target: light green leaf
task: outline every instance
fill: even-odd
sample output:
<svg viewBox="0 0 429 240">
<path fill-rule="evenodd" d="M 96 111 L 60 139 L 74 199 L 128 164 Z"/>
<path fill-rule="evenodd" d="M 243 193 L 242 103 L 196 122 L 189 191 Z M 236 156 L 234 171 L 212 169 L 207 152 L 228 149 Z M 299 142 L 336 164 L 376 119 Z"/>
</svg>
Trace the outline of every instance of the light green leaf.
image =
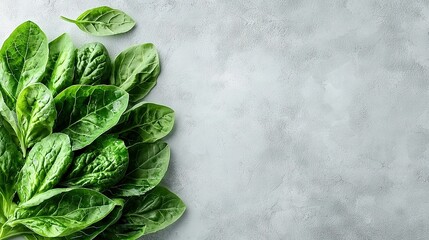
<svg viewBox="0 0 429 240">
<path fill-rule="evenodd" d="M 22 150 L 25 152 L 28 147 L 32 147 L 34 144 L 52 133 L 52 131 L 56 116 L 56 110 L 52 95 L 48 88 L 39 82 L 28 86 L 22 90 L 18 97 L 16 107 L 16 111 L 19 127 L 20 125 L 20 133 L 17 135 L 21 142 Z"/>
<path fill-rule="evenodd" d="M 39 82 L 43 76 L 48 58 L 48 44 L 46 36 L 40 28 L 34 23 L 30 21 L 27 21 L 16 28 L 4 43 L 0 51 L 0 89 L 7 106 L 11 109 L 15 108 L 16 99 L 21 90 L 32 83 Z"/>
<path fill-rule="evenodd" d="M 97 36 L 106 36 L 119 34 L 127 32 L 133 28 L 135 24 L 134 20 L 122 11 L 105 6 L 103 6 L 87 10 L 83 13 L 75 20 L 70 19 L 65 17 L 60 17 L 64 20 L 69 22 L 74 23 L 83 31 Z"/>
</svg>

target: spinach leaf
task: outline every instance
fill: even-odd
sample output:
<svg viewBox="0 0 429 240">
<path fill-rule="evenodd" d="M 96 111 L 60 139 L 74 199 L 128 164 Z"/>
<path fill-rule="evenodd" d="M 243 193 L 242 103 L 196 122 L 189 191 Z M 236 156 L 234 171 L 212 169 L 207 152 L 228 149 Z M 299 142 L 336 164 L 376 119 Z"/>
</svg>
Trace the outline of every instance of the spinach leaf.
<svg viewBox="0 0 429 240">
<path fill-rule="evenodd" d="M 14 227 L 11 227 L 7 225 L 0 225 L 0 240 L 3 239 L 9 239 L 9 238 L 25 234 L 32 234 L 32 231 L 25 227 L 26 226 L 18 225 Z"/>
<path fill-rule="evenodd" d="M 14 207 L 13 199 L 15 192 L 15 188 L 14 188 L 17 175 L 24 163 L 23 157 L 18 148 L 13 141 L 11 136 L 4 127 L 0 125 L 0 208 L 0 222 L 5 222 L 7 218 L 11 213 Z"/>
<path fill-rule="evenodd" d="M 17 119 L 21 130 L 18 136 L 20 140 L 24 156 L 27 148 L 32 146 L 37 142 L 51 134 L 56 116 L 56 110 L 52 95 L 48 88 L 44 85 L 40 83 L 35 83 L 24 88 L 19 95 L 17 99 L 16 109 Z"/>
<path fill-rule="evenodd" d="M 115 127 L 112 131 L 118 134 L 122 139 L 126 139 L 129 144 L 141 142 L 148 143 L 154 142 L 164 137 L 172 130 L 174 123 L 174 112 L 171 108 L 153 103 L 140 102 L 124 113 L 120 121 L 119 125 Z"/>
<path fill-rule="evenodd" d="M 26 159 L 25 163 L 19 175 L 17 183 L 17 192 L 20 200 L 23 202 L 27 201 L 32 198 L 35 194 L 44 192 L 54 187 L 60 180 L 62 176 L 66 171 L 71 162 L 71 146 L 69 137 L 65 134 L 59 133 L 53 133 L 34 145 Z"/>
<path fill-rule="evenodd" d="M 141 143 L 134 145 L 128 149 L 130 160 L 128 170 L 125 176 L 119 184 L 108 190 L 109 193 L 115 196 L 137 196 L 142 195 L 153 188 L 160 183 L 166 172 L 168 167 L 170 156 L 170 149 L 167 143 L 160 141 L 158 142 L 149 144 Z"/>
<path fill-rule="evenodd" d="M 69 240 L 79 239 L 80 240 L 90 240 L 94 239 L 100 234 L 104 231 L 110 226 L 117 222 L 120 218 L 122 214 L 124 204 L 124 200 L 122 199 L 114 199 L 112 200 L 116 203 L 115 208 L 111 211 L 109 215 L 108 215 L 100 221 L 82 230 L 68 236 L 64 237 L 64 239 Z"/>
<path fill-rule="evenodd" d="M 123 141 L 111 136 L 102 136 L 87 148 L 75 159 L 70 167 L 71 171 L 63 184 L 67 186 L 79 186 L 94 189 L 100 191 L 102 191 L 114 185 L 122 179 L 127 169 L 128 163 L 128 151 Z"/>
<path fill-rule="evenodd" d="M 113 70 L 110 80 L 111 84 L 119 87 L 127 91 L 130 95 L 130 102 L 136 102 L 144 98 L 156 84 L 157 78 L 160 72 L 160 66 L 158 53 L 154 45 L 150 43 L 146 43 L 144 44 L 138 45 L 127 49 L 119 54 L 114 61 Z"/>
<path fill-rule="evenodd" d="M 0 94 L 0 114 L 1 116 L 0 121 L 1 123 L 13 138 L 14 142 L 20 145 L 20 143 L 18 139 L 18 136 L 20 132 L 20 128 L 18 126 L 16 113 L 9 108 L 5 102 L 2 94 Z"/>
<path fill-rule="evenodd" d="M 40 28 L 34 23 L 30 21 L 27 21 L 16 28 L 4 43 L 0 51 L 0 90 L 7 105 L 10 109 L 14 109 L 17 96 L 23 88 L 33 83 L 40 81 L 44 73 L 46 64 L 48 59 L 48 44 L 46 36 Z"/>
<path fill-rule="evenodd" d="M 161 230 L 173 223 L 184 213 L 186 207 L 180 198 L 166 188 L 158 186 L 143 196 L 133 197 L 129 198 L 126 200 L 122 216 L 117 223 L 108 228 L 103 236 L 107 239 L 136 239 L 143 235 Z"/>
<path fill-rule="evenodd" d="M 109 55 L 106 49 L 103 44 L 99 43 L 89 43 L 79 48 L 77 52 L 76 69 L 74 83 L 79 84 L 93 85 L 102 83 L 108 81 L 109 75 L 110 77 L 111 61 Z"/>
<path fill-rule="evenodd" d="M 128 94 L 124 91 L 114 86 L 107 86 L 103 85 L 97 86 L 75 85 L 66 89 L 55 97 L 55 102 L 58 114 L 58 118 L 62 121 L 57 121 L 56 130 L 68 134 L 72 142 L 72 150 L 78 150 L 90 144 L 97 138 L 112 127 L 116 125 L 120 117 L 127 107 L 128 103 Z"/>
<path fill-rule="evenodd" d="M 62 19 L 69 22 L 74 23 L 83 31 L 97 36 L 103 36 L 114 35 L 123 33 L 127 32 L 132 29 L 135 25 L 135 21 L 129 16 L 122 11 L 105 6 L 103 6 L 87 10 L 83 13 L 75 20 L 70 19 L 62 16 Z"/>
<path fill-rule="evenodd" d="M 68 34 L 65 33 L 49 43 L 49 57 L 45 73 L 45 77 L 44 82 L 47 87 L 51 90 L 54 96 L 59 92 L 71 85 L 72 85 L 74 76 L 74 68 L 76 56 L 75 48 L 71 39 Z"/>
<path fill-rule="evenodd" d="M 36 233 L 45 237 L 60 237 L 69 235 L 81 230 L 99 221 L 108 215 L 114 208 L 116 203 L 102 194 L 92 190 L 75 188 L 68 188 L 64 189 L 53 189 L 37 195 L 30 200 L 19 205 L 15 212 L 13 217 L 6 223 L 12 227 L 22 224 Z"/>
</svg>

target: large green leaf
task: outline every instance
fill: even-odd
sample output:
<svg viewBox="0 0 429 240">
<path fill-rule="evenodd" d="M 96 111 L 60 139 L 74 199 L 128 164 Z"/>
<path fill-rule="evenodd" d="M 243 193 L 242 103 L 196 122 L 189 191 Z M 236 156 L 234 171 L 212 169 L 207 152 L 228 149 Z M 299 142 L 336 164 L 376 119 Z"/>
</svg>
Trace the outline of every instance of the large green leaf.
<svg viewBox="0 0 429 240">
<path fill-rule="evenodd" d="M 104 231 L 110 226 L 114 224 L 119 220 L 122 215 L 123 207 L 125 202 L 121 199 L 113 199 L 113 200 L 116 204 L 114 209 L 111 211 L 109 215 L 108 215 L 100 221 L 82 230 L 68 236 L 64 237 L 65 240 L 77 240 L 75 239 L 84 240 L 90 240 L 94 239 Z"/>
<path fill-rule="evenodd" d="M 35 194 L 43 192 L 53 188 L 61 179 L 62 176 L 66 171 L 72 160 L 71 157 L 71 146 L 69 137 L 65 134 L 59 133 L 53 133 L 34 145 L 26 159 L 25 163 L 19 175 L 17 183 L 17 193 L 22 203 L 32 198 Z"/>
<path fill-rule="evenodd" d="M 0 223 L 5 221 L 12 211 L 14 206 L 13 199 L 15 192 L 15 183 L 17 175 L 24 163 L 24 161 L 21 153 L 16 145 L 13 141 L 11 136 L 8 132 L 4 127 L 0 125 L 0 208 Z"/>
<path fill-rule="evenodd" d="M 102 194 L 93 190 L 76 188 L 68 188 L 64 189 L 53 189 L 37 195 L 30 200 L 21 204 L 15 211 L 13 218 L 10 219 L 7 224 L 12 227 L 22 224 L 36 233 L 45 237 L 59 237 L 69 235 L 86 228 L 99 221 L 105 217 L 115 208 L 116 202 L 108 198 Z"/>
<path fill-rule="evenodd" d="M 100 84 L 108 81 L 110 75 L 111 67 L 111 61 L 108 53 L 106 49 L 103 44 L 95 42 L 96 43 L 89 43 L 84 45 L 78 49 L 77 54 L 76 67 L 74 83 L 77 84 L 82 84 L 91 85 Z"/>
<path fill-rule="evenodd" d="M 137 239 L 141 236 L 161 230 L 173 223 L 182 216 L 186 208 L 186 207 L 180 198 L 166 188 L 158 186 L 143 196 L 133 197 L 127 199 L 125 205 L 122 216 L 117 223 L 106 229 L 103 235 L 104 239 Z"/>
<path fill-rule="evenodd" d="M 90 144 L 97 138 L 112 127 L 116 125 L 120 117 L 127 107 L 128 103 L 128 94 L 121 89 L 114 86 L 109 86 L 101 85 L 97 86 L 75 85 L 66 89 L 56 96 L 55 100 L 58 116 L 61 121 L 57 121 L 56 130 L 61 131 L 69 135 L 72 142 L 72 149 L 75 150 L 81 149 Z"/>
<path fill-rule="evenodd" d="M 171 108 L 153 103 L 140 102 L 124 113 L 118 125 L 111 131 L 120 135 L 119 136 L 130 144 L 142 142 L 147 143 L 152 143 L 166 136 L 172 129 L 174 125 L 174 121 L 175 117 L 174 112 Z"/>
<path fill-rule="evenodd" d="M 0 89 L 6 103 L 10 109 L 14 109 L 17 96 L 23 88 L 33 83 L 40 81 L 44 73 L 48 57 L 48 44 L 46 36 L 40 28 L 34 23 L 30 21 L 27 21 L 16 28 L 4 43 L 0 51 Z"/>
<path fill-rule="evenodd" d="M 128 149 L 130 161 L 129 166 L 124 178 L 115 186 L 108 190 L 109 193 L 115 196 L 121 196 L 125 197 L 142 195 L 153 188 L 160 183 L 168 168 L 170 156 L 170 149 L 167 143 L 160 141 L 159 142 L 148 144 L 142 143 L 134 145 Z"/>
<path fill-rule="evenodd" d="M 112 186 L 121 180 L 127 170 L 128 162 L 128 151 L 123 141 L 110 136 L 103 136 L 98 139 L 81 153 L 80 155 L 76 157 L 70 167 L 71 171 L 63 184 L 67 186 L 79 186 L 94 189 L 100 191 L 102 191 Z"/>
<path fill-rule="evenodd" d="M 16 104 L 16 111 L 18 123 L 20 127 L 20 132 L 18 136 L 20 140 L 23 152 L 25 154 L 26 149 L 47 136 L 52 133 L 52 131 L 56 116 L 56 110 L 52 95 L 48 88 L 44 85 L 40 83 L 35 83 L 24 88 L 19 95 Z"/>
<path fill-rule="evenodd" d="M 113 65 L 113 72 L 110 79 L 111 84 L 118 86 L 127 91 L 130 95 L 130 102 L 136 102 L 144 98 L 156 84 L 157 78 L 160 72 L 159 56 L 154 45 L 150 43 L 143 44 L 131 47 L 120 53 L 116 58 Z"/>
<path fill-rule="evenodd" d="M 123 33 L 127 32 L 133 28 L 136 22 L 129 16 L 122 11 L 105 6 L 103 6 L 87 10 L 83 13 L 75 20 L 64 17 L 62 19 L 76 24 L 81 30 L 96 36 L 103 36 L 114 35 Z"/>
<path fill-rule="evenodd" d="M 74 73 L 76 54 L 75 48 L 71 39 L 68 34 L 65 33 L 49 43 L 49 57 L 46 69 L 44 82 L 54 96 L 61 91 L 73 83 Z"/>
</svg>

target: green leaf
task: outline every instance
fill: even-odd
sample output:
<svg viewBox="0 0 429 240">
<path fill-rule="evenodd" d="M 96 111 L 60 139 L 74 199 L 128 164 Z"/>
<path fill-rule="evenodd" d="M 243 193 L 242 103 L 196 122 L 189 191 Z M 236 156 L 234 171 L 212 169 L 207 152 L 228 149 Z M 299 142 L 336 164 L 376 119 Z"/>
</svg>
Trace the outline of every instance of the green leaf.
<svg viewBox="0 0 429 240">
<path fill-rule="evenodd" d="M 0 113 L 1 117 L 0 120 L 1 123 L 13 138 L 14 142 L 20 145 L 18 138 L 19 133 L 20 135 L 20 130 L 18 127 L 17 118 L 16 113 L 9 108 L 5 102 L 3 97 L 1 93 L 0 96 Z"/>
<path fill-rule="evenodd" d="M 128 103 L 128 94 L 124 91 L 114 86 L 107 86 L 103 85 L 97 86 L 75 85 L 66 89 L 55 97 L 55 102 L 58 114 L 58 118 L 62 121 L 57 121 L 56 130 L 68 134 L 72 142 L 72 149 L 75 150 L 81 149 L 90 144 L 97 138 L 112 127 L 116 125 L 120 117 L 127 107 Z"/>
<path fill-rule="evenodd" d="M 70 165 L 71 172 L 66 178 L 63 184 L 67 186 L 77 186 L 94 189 L 100 191 L 102 191 L 112 186 L 121 180 L 127 171 L 128 161 L 128 151 L 123 141 L 110 136 L 102 136 L 87 148 L 79 156 L 75 158 L 71 166 Z"/>
<path fill-rule="evenodd" d="M 33 83 L 40 81 L 44 73 L 48 57 L 48 44 L 46 36 L 40 28 L 34 23 L 30 21 L 27 21 L 16 28 L 4 43 L 0 51 L 0 90 L 7 105 L 10 109 L 14 109 L 15 107 L 16 98 L 23 88 Z"/>
<path fill-rule="evenodd" d="M 11 136 L 4 127 L 0 125 L 0 208 L 0 223 L 5 222 L 8 217 L 11 213 L 14 207 L 13 199 L 15 192 L 15 188 L 14 188 L 17 175 L 24 163 L 23 157 L 15 143 L 13 141 Z"/>
<path fill-rule="evenodd" d="M 166 172 L 167 171 L 170 157 L 170 149 L 167 143 L 160 141 L 158 142 L 149 144 L 141 143 L 134 145 L 128 149 L 130 161 L 127 173 L 120 183 L 108 190 L 109 193 L 115 196 L 120 196 L 125 197 L 142 195 L 153 188 L 160 183 Z"/>
<path fill-rule="evenodd" d="M 74 82 L 76 84 L 80 84 L 93 85 L 103 83 L 108 81 L 110 75 L 111 67 L 111 61 L 107 50 L 103 44 L 99 43 L 87 43 L 77 50 L 76 71 Z"/>
<path fill-rule="evenodd" d="M 150 143 L 154 142 L 166 136 L 173 128 L 175 116 L 174 112 L 171 108 L 153 103 L 140 102 L 124 113 L 120 121 L 120 124 L 113 129 L 112 132 L 118 133 L 122 139 L 126 139 L 129 144 L 141 142 Z"/>
<path fill-rule="evenodd" d="M 76 54 L 75 48 L 71 39 L 68 34 L 65 33 L 49 43 L 49 57 L 45 73 L 45 77 L 44 82 L 48 88 L 52 91 L 52 95 L 54 96 L 61 91 L 73 83 Z"/>
<path fill-rule="evenodd" d="M 165 228 L 173 223 L 182 216 L 186 208 L 186 207 L 180 198 L 166 188 L 158 186 L 143 196 L 133 197 L 127 199 L 125 205 L 122 216 L 117 223 L 108 228 L 103 235 L 106 239 L 136 239 L 146 234 L 156 232 Z"/>
<path fill-rule="evenodd" d="M 130 94 L 130 102 L 136 102 L 144 98 L 156 84 L 157 78 L 160 73 L 160 66 L 158 53 L 155 47 L 151 42 L 131 47 L 120 53 L 116 58 L 113 65 L 113 72 L 110 79 L 111 84 L 118 86 L 126 91 Z"/>
<path fill-rule="evenodd" d="M 82 230 L 68 236 L 64 237 L 64 239 L 71 240 L 79 239 L 80 240 L 90 240 L 94 239 L 100 234 L 104 231 L 110 226 L 117 222 L 120 218 L 122 214 L 124 203 L 125 202 L 121 199 L 113 199 L 113 200 L 116 204 L 114 209 L 111 211 L 109 215 L 104 218 L 100 221 Z"/>
<path fill-rule="evenodd" d="M 3 239 L 9 239 L 9 238 L 21 235 L 28 234 L 32 234 L 32 231 L 25 227 L 21 225 L 18 225 L 14 227 L 11 227 L 7 225 L 1 225 L 0 223 L 0 240 Z"/>
<path fill-rule="evenodd" d="M 56 110 L 52 95 L 48 88 L 44 85 L 40 83 L 35 83 L 24 88 L 19 95 L 17 100 L 16 109 L 17 119 L 21 130 L 19 136 L 22 148 L 25 154 L 26 149 L 47 136 L 52 133 L 52 131 L 56 116 Z"/>
<path fill-rule="evenodd" d="M 114 208 L 116 204 L 115 201 L 111 200 L 102 194 L 92 190 L 75 188 L 53 189 L 37 195 L 30 200 L 21 204 L 15 211 L 13 218 L 10 219 L 7 224 L 12 227 L 22 224 L 36 233 L 45 237 L 60 237 L 69 235 L 86 228 L 106 217 Z"/>
<path fill-rule="evenodd" d="M 19 198 L 22 202 L 28 201 L 30 199 L 37 193 L 41 193 L 53 188 L 60 180 L 62 176 L 66 171 L 72 160 L 71 157 L 71 146 L 69 137 L 65 134 L 59 133 L 53 133 L 34 145 L 26 159 L 25 163 L 19 175 L 17 183 L 17 190 Z"/>
<path fill-rule="evenodd" d="M 105 6 L 103 6 L 87 10 L 83 13 L 75 20 L 70 19 L 65 17 L 60 17 L 64 20 L 69 22 L 74 23 L 83 31 L 97 36 L 106 36 L 119 34 L 127 32 L 132 29 L 135 25 L 135 21 L 129 16 L 122 11 Z"/>
</svg>

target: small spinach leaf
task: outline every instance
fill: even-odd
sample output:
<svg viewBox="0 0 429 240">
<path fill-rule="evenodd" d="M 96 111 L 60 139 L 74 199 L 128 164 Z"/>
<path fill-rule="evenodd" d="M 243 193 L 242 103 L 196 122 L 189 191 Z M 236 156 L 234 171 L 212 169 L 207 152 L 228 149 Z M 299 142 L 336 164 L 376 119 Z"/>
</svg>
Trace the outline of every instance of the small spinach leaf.
<svg viewBox="0 0 429 240">
<path fill-rule="evenodd" d="M 15 212 L 13 217 L 6 223 L 12 227 L 22 224 L 36 233 L 45 237 L 60 237 L 69 235 L 81 230 L 99 221 L 108 215 L 114 208 L 116 203 L 102 194 L 92 190 L 75 188 L 68 188 L 64 189 L 53 189 L 37 195 L 30 200 L 19 205 Z"/>
<path fill-rule="evenodd" d="M 65 134 L 59 133 L 53 133 L 34 145 L 26 159 L 25 163 L 19 175 L 17 183 L 17 193 L 22 203 L 32 198 L 35 194 L 44 192 L 54 187 L 60 180 L 62 176 L 66 171 L 71 162 L 71 146 L 69 137 Z"/>
<path fill-rule="evenodd" d="M 157 78 L 160 72 L 160 66 L 158 53 L 154 45 L 150 43 L 146 43 L 144 44 L 138 45 L 127 49 L 119 54 L 114 61 L 113 70 L 110 80 L 111 84 L 119 87 L 127 91 L 130 95 L 130 102 L 136 102 L 144 98 L 156 84 Z"/>
<path fill-rule="evenodd" d="M 111 61 L 108 53 L 106 49 L 103 44 L 99 43 L 90 43 L 85 45 L 78 49 L 77 54 L 76 67 L 76 71 L 74 82 L 76 84 L 80 84 L 93 85 L 102 83 L 106 81 L 107 82 L 110 75 Z"/>
<path fill-rule="evenodd" d="M 114 196 L 137 196 L 142 195 L 153 188 L 160 183 L 166 172 L 168 167 L 170 156 L 170 149 L 167 143 L 160 141 L 149 144 L 141 143 L 134 145 L 128 149 L 130 160 L 128 170 L 121 182 L 107 191 Z"/>
<path fill-rule="evenodd" d="M 124 113 L 120 120 L 120 124 L 113 129 L 112 132 L 118 133 L 121 138 L 126 139 L 129 144 L 138 142 L 151 143 L 156 141 L 164 137 L 172 130 L 174 123 L 174 112 L 171 108 L 153 103 L 140 102 Z"/>
<path fill-rule="evenodd" d="M 72 142 L 72 150 L 78 150 L 90 144 L 97 138 L 112 127 L 116 125 L 120 117 L 127 107 L 128 103 L 128 94 L 124 91 L 114 86 L 107 86 L 103 85 L 97 86 L 75 85 L 66 89 L 55 97 L 55 102 L 58 114 L 58 118 L 62 121 L 57 121 L 56 130 L 68 134 Z"/>
<path fill-rule="evenodd" d="M 114 185 L 122 179 L 127 169 L 128 163 L 128 151 L 123 141 L 110 136 L 103 136 L 98 139 L 81 153 L 78 157 L 76 157 L 70 167 L 71 171 L 63 184 L 67 186 L 79 186 L 94 189 L 100 191 L 102 191 Z"/>
<path fill-rule="evenodd" d="M 17 137 L 19 137 L 24 155 L 27 148 L 32 146 L 37 142 L 51 134 L 56 116 L 56 110 L 52 95 L 48 88 L 44 85 L 40 83 L 35 83 L 24 88 L 19 95 L 17 100 L 16 109 L 17 119 L 21 130 Z"/>
<path fill-rule="evenodd" d="M 135 21 L 129 16 L 122 11 L 105 6 L 103 6 L 87 10 L 83 13 L 75 20 L 70 19 L 65 17 L 60 17 L 64 20 L 69 22 L 74 23 L 83 31 L 97 36 L 103 36 L 114 35 L 123 33 L 127 32 L 132 29 L 135 25 Z"/>
<path fill-rule="evenodd" d="M 54 96 L 59 92 L 71 85 L 72 85 L 74 76 L 74 68 L 76 56 L 75 48 L 71 39 L 68 34 L 65 33 L 49 43 L 49 57 L 45 73 L 45 77 L 44 82 Z"/>
<path fill-rule="evenodd" d="M 4 43 L 0 51 L 0 90 L 7 105 L 10 109 L 14 109 L 17 96 L 23 88 L 33 83 L 40 81 L 44 73 L 48 57 L 48 44 L 46 36 L 40 28 L 34 23 L 30 21 L 27 21 L 16 28 Z"/>
<path fill-rule="evenodd" d="M 136 239 L 141 236 L 150 233 L 156 232 L 163 229 L 176 221 L 185 211 L 186 207 L 180 198 L 166 188 L 158 186 L 143 196 L 133 197 L 127 199 L 125 205 L 122 216 L 117 223 L 108 228 L 103 236 L 107 239 Z M 118 238 L 114 237 L 116 236 L 121 236 Z"/>
</svg>

